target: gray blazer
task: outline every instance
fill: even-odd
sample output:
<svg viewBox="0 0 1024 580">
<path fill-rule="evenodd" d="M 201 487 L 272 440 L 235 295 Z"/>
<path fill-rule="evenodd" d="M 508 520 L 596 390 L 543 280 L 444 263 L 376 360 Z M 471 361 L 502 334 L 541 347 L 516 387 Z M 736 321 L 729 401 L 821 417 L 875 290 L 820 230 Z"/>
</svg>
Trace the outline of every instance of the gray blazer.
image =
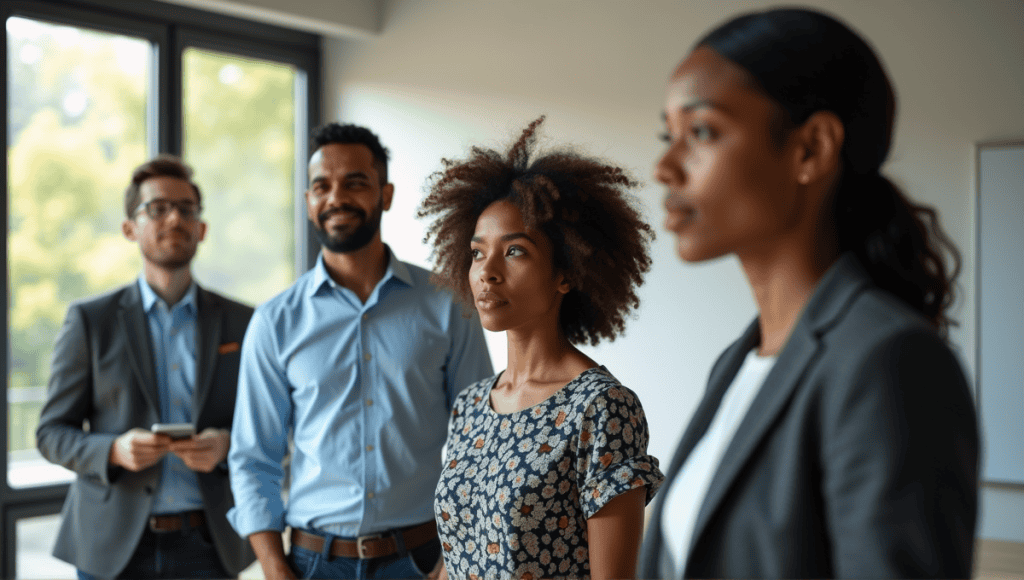
<svg viewBox="0 0 1024 580">
<path fill-rule="evenodd" d="M 721 461 L 697 518 L 684 576 L 696 578 L 911 578 L 970 577 L 978 496 L 978 434 L 973 400 L 958 360 L 930 324 L 896 297 L 875 287 L 854 257 L 844 255 L 823 277 Z M 640 557 L 640 577 L 660 577 L 658 565 L 664 554 L 662 527 L 665 496 L 681 466 L 707 428 L 746 354 L 760 342 L 757 320 L 721 356 L 711 371 L 708 388 L 681 440 L 656 503 Z"/>
<path fill-rule="evenodd" d="M 116 290 L 72 305 L 55 343 L 48 392 L 37 433 L 37 447 L 45 458 L 78 473 L 66 498 L 54 555 L 96 576 L 114 576 L 128 563 L 146 526 L 160 475 L 161 463 L 136 473 L 108 464 L 109 450 L 116 436 L 134 427 L 148 428 L 160 420 L 159 400 L 149 333 L 137 281 Z M 197 345 L 197 378 L 192 411 L 197 431 L 210 427 L 230 429 L 233 416 L 241 343 L 253 309 L 199 288 L 198 293 Z M 250 546 L 233 531 L 224 514 L 234 505 L 226 469 L 219 467 L 209 474 L 197 473 L 210 533 L 225 569 L 235 575 L 255 560 Z"/>
</svg>

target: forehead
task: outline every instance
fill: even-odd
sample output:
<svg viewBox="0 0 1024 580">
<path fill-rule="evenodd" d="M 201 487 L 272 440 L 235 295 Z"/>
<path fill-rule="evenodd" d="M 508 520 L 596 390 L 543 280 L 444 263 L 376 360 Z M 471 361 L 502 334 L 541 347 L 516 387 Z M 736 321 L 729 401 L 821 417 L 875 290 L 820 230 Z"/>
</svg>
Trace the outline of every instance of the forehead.
<svg viewBox="0 0 1024 580">
<path fill-rule="evenodd" d="M 551 243 L 546 234 L 537 229 L 527 227 L 520 209 L 513 203 L 507 200 L 499 200 L 490 204 L 478 217 L 473 238 L 482 241 L 490 239 L 497 239 L 514 234 L 527 234 L 532 242 L 544 251 L 550 251 Z"/>
<path fill-rule="evenodd" d="M 153 199 L 161 198 L 176 201 L 186 200 L 197 201 L 194 189 L 188 181 L 179 178 L 167 176 L 157 176 L 146 180 L 140 186 L 139 190 L 141 199 L 143 203 Z"/>
<path fill-rule="evenodd" d="M 517 206 L 506 200 L 500 200 L 490 204 L 480 215 L 477 220 L 476 231 L 478 236 L 482 234 L 499 235 L 510 233 L 526 233 L 526 227 L 521 212 Z"/>
<path fill-rule="evenodd" d="M 347 144 L 331 143 L 322 146 L 312 155 L 309 164 L 309 173 L 311 178 L 335 174 L 343 176 L 347 174 L 361 172 L 375 179 L 379 176 L 374 163 L 373 154 L 367 146 L 360 144 Z"/>
<path fill-rule="evenodd" d="M 738 109 L 748 105 L 753 101 L 767 101 L 766 97 L 757 89 L 748 72 L 708 47 L 698 47 L 676 68 L 668 84 L 666 92 L 666 113 L 671 113 L 686 107 L 702 104 L 710 104 L 722 107 L 732 106 Z"/>
</svg>

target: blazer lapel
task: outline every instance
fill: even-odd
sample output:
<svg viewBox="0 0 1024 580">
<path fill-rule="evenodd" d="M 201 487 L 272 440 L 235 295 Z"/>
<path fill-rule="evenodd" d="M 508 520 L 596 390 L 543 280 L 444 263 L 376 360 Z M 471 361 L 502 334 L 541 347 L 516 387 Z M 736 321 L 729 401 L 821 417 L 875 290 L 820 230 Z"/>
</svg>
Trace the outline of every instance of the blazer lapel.
<svg viewBox="0 0 1024 580">
<path fill-rule="evenodd" d="M 193 398 L 193 421 L 197 422 L 212 386 L 213 372 L 219 347 L 223 312 L 214 296 L 200 287 L 197 291 L 198 302 L 196 332 L 196 352 L 198 357 L 196 369 L 196 380 Z"/>
<path fill-rule="evenodd" d="M 676 452 L 669 467 L 670 477 L 674 478 L 694 448 L 704 435 L 713 419 L 726 392 L 746 355 L 759 341 L 759 327 L 756 319 L 738 340 L 724 353 L 720 362 L 713 370 L 709 378 L 707 390 L 682 437 Z"/>
<path fill-rule="evenodd" d="M 674 481 L 693 449 L 704 435 L 716 413 L 724 395 L 746 354 L 759 340 L 759 327 L 756 319 L 747 329 L 738 341 L 734 342 L 723 354 L 712 369 L 705 394 L 695 410 L 667 468 L 664 472 L 666 476 L 660 491 L 656 496 L 651 511 L 653 516 L 648 528 L 648 537 L 645 539 L 640 557 L 640 565 L 644 567 L 646 576 L 656 577 L 660 559 L 666 549 L 660 544 L 664 541 L 661 535 L 661 525 L 664 503 Z M 657 542 L 650 539 L 657 538 Z"/>
<path fill-rule="evenodd" d="M 153 361 L 151 339 L 137 281 L 127 287 L 121 301 L 120 308 L 118 312 L 119 321 L 123 334 L 126 338 L 129 363 L 146 400 L 156 412 L 156 416 L 160 416 L 159 396 Z"/>
<path fill-rule="evenodd" d="M 688 550 L 692 550 L 695 543 L 732 484 L 760 442 L 769 432 L 819 352 L 821 335 L 838 320 L 846 310 L 846 306 L 869 281 L 852 255 L 845 255 L 823 277 L 800 317 L 776 363 L 761 388 L 728 447 L 712 480 L 698 516 Z M 717 377 L 718 384 L 713 387 L 724 392 L 732 382 L 745 355 L 760 342 L 757 320 L 738 344 L 730 362 Z"/>
</svg>

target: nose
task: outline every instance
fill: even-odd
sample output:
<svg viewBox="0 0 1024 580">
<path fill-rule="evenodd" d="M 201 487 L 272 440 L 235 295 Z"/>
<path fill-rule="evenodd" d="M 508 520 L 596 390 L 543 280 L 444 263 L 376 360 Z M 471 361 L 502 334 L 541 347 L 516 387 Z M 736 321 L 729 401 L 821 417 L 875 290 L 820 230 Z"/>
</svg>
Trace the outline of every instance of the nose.
<svg viewBox="0 0 1024 580">
<path fill-rule="evenodd" d="M 497 284 L 503 282 L 503 277 L 500 271 L 499 262 L 500 256 L 496 257 L 492 254 L 477 263 L 476 274 L 478 280 L 482 283 Z"/>
<path fill-rule="evenodd" d="M 166 213 L 163 217 L 164 222 L 173 225 L 185 221 L 180 208 L 176 205 L 171 205 L 168 209 Z"/>
<path fill-rule="evenodd" d="M 668 148 L 658 161 L 655 167 L 654 177 L 661 183 L 667 186 L 672 187 L 681 185 L 685 180 L 685 172 L 683 168 L 682 160 L 685 146 L 682 139 L 678 139 L 670 144 Z"/>
<path fill-rule="evenodd" d="M 336 183 L 332 182 L 328 184 L 327 189 L 320 195 L 329 206 L 335 206 L 340 204 L 342 196 L 340 195 L 342 188 Z"/>
</svg>

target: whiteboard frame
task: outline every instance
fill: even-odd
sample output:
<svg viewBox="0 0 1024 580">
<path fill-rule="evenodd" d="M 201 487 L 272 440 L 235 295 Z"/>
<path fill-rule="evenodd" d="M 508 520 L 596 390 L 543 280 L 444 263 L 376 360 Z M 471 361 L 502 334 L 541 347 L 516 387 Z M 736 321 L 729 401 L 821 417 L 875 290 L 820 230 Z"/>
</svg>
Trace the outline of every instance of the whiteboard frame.
<svg viewBox="0 0 1024 580">
<path fill-rule="evenodd" d="M 1008 148 L 1024 150 L 1024 138 L 976 142 L 974 150 L 975 252 L 974 250 L 975 294 L 975 405 L 979 420 L 979 434 L 982 438 L 982 454 L 979 465 L 979 478 L 981 483 L 989 486 L 1024 491 L 1024 475 L 1020 481 L 989 477 L 986 472 L 987 460 L 986 453 L 987 445 L 982 405 L 982 394 L 984 387 L 982 372 L 983 363 L 982 354 L 983 343 L 982 334 L 982 302 L 984 298 L 984 290 L 982 286 L 982 270 L 984 266 L 982 259 L 982 194 L 981 190 L 982 174 L 982 153 L 987 149 L 995 149 Z M 1021 393 L 1024 398 L 1024 388 Z M 1020 428 L 1024 431 L 1024 425 Z"/>
</svg>

